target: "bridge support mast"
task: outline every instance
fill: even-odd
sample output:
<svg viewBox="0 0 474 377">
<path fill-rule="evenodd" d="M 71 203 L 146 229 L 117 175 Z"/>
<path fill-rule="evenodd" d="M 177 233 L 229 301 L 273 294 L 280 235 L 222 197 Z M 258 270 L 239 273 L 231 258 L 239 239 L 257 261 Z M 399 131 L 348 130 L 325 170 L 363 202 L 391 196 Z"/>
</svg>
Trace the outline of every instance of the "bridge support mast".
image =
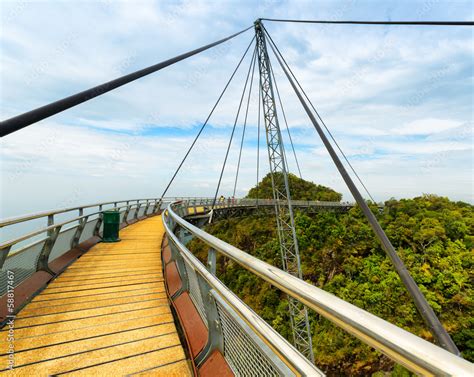
<svg viewBox="0 0 474 377">
<path fill-rule="evenodd" d="M 269 160 L 278 232 L 283 269 L 292 275 L 302 278 L 300 258 L 288 180 L 288 172 L 281 132 L 278 120 L 271 74 L 271 67 L 266 45 L 265 35 L 261 27 L 260 20 L 256 20 L 255 25 L 256 39 L 260 78 L 260 86 L 263 109 Z M 295 299 L 288 297 L 291 323 L 293 335 L 293 343 L 298 350 L 314 364 L 314 356 L 312 346 L 311 331 L 306 307 Z"/>
</svg>

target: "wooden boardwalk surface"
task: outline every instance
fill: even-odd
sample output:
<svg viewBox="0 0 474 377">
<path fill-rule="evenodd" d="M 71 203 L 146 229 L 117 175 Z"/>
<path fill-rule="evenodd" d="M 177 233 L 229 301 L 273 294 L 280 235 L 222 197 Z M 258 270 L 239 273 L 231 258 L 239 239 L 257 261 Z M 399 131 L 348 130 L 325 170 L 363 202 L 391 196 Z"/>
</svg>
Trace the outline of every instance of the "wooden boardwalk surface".
<svg viewBox="0 0 474 377">
<path fill-rule="evenodd" d="M 22 376 L 74 375 L 101 376 L 141 375 L 171 376 L 191 376 L 190 370 L 171 313 L 164 286 L 161 263 L 161 243 L 164 231 L 161 217 L 157 216 L 139 222 L 122 230 L 120 234 L 122 241 L 117 243 L 99 243 L 74 263 L 20 312 L 15 321 L 14 342 L 14 369 L 6 372 L 7 356 L 6 327 L 1 331 L 0 360 L 2 375 Z"/>
</svg>

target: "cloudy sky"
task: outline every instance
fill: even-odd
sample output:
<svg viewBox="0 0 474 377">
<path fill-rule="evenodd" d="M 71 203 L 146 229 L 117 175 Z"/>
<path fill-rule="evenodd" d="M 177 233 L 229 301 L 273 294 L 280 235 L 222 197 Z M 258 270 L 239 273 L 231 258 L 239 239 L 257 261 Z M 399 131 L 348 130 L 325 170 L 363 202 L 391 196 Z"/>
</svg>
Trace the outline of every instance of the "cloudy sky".
<svg viewBox="0 0 474 377">
<path fill-rule="evenodd" d="M 376 200 L 409 197 L 430 193 L 472 202 L 473 35 L 471 27 L 421 27 L 288 24 L 265 22 L 267 28 L 338 142 Z M 214 41 L 251 25 L 257 17 L 307 19 L 410 20 L 473 20 L 473 10 L 471 1 L 282 1 L 104 1 L 1 1 L 1 120 L 10 117 Z M 251 30 L 229 42 L 1 139 L 2 217 L 40 210 L 107 200 L 159 196 L 213 105 L 253 35 Z M 170 190 L 169 195 L 210 196 L 214 193 L 250 59 L 250 55 L 245 60 L 189 159 Z M 329 186 L 343 193 L 345 201 L 352 198 L 286 80 L 273 59 L 275 72 L 304 178 Z M 256 181 L 257 97 L 255 90 L 252 95 L 237 195 L 243 195 Z M 242 128 L 240 119 L 222 186 L 222 195 L 232 194 Z M 266 150 L 261 148 L 261 171 L 269 171 Z M 290 169 L 295 172 L 295 164 L 287 144 Z"/>
</svg>

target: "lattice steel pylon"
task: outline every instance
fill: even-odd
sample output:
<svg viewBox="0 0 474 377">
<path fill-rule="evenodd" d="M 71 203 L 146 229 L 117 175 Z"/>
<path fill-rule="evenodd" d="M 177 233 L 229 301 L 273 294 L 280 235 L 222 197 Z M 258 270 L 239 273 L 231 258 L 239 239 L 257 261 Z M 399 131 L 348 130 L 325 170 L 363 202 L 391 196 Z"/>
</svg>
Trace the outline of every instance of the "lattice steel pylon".
<svg viewBox="0 0 474 377">
<path fill-rule="evenodd" d="M 275 210 L 283 269 L 292 275 L 302 278 L 301 266 L 290 192 L 288 180 L 288 172 L 282 137 L 277 115 L 274 92 L 272 83 L 270 62 L 267 50 L 265 37 L 259 20 L 256 20 L 255 28 L 260 77 L 260 87 L 265 124 L 267 145 L 272 182 L 273 194 L 275 201 Z M 314 364 L 314 356 L 312 346 L 311 331 L 306 307 L 298 301 L 288 297 L 293 339 L 293 345 Z"/>
</svg>

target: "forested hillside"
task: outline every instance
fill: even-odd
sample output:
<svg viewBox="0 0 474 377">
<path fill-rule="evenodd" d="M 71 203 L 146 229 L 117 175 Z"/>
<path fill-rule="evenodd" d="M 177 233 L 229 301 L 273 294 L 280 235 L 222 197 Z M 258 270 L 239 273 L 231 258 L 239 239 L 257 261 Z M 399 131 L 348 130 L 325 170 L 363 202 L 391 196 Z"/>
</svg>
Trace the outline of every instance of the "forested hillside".
<svg viewBox="0 0 474 377">
<path fill-rule="evenodd" d="M 341 194 L 335 191 L 330 188 L 307 181 L 300 178 L 295 175 L 290 173 L 288 176 L 289 184 L 291 191 L 291 197 L 295 200 L 310 200 L 331 201 L 335 201 L 339 202 L 342 198 Z M 250 190 L 247 196 L 249 198 L 254 198 L 273 199 L 271 175 L 269 172 L 258 184 Z"/>
<path fill-rule="evenodd" d="M 438 316 L 466 358 L 474 362 L 474 294 L 473 283 L 474 209 L 471 205 L 432 195 L 425 195 L 414 199 L 388 200 L 382 213 L 373 209 L 391 241 Z M 296 212 L 296 221 L 304 279 L 319 287 L 372 313 L 427 339 L 432 339 L 389 260 L 379 245 L 361 211 L 356 207 L 345 213 L 322 212 L 312 215 Z M 310 311 L 315 356 L 317 365 L 331 375 L 376 375 L 389 370 L 393 376 L 409 375 L 405 370 L 316 314 Z M 219 258 L 218 276 L 250 306 L 284 336 L 291 338 L 286 296 L 231 261 Z M 207 231 L 237 247 L 275 266 L 280 266 L 281 262 L 273 215 L 256 214 L 249 217 L 223 220 L 208 226 Z M 340 200 L 342 196 L 332 190 L 306 182 L 300 186 L 301 180 L 292 175 L 292 191 L 294 199 Z M 197 240 L 189 244 L 197 256 L 203 259 L 207 256 L 207 248 Z M 260 186 L 259 197 L 271 197 L 271 183 L 267 175 Z M 255 188 L 250 191 L 249 196 L 255 197 Z"/>
</svg>

